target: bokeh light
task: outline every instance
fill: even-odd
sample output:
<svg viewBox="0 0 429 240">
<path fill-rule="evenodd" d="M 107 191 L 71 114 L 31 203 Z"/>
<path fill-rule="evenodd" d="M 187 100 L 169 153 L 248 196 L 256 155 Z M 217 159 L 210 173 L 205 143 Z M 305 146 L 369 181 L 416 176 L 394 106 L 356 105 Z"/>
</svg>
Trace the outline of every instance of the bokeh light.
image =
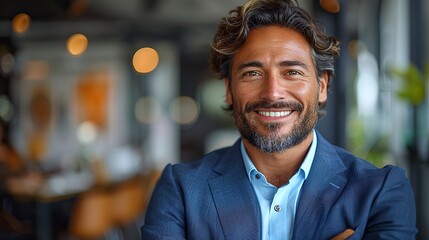
<svg viewBox="0 0 429 240">
<path fill-rule="evenodd" d="M 142 48 L 135 52 L 134 56 L 132 61 L 134 69 L 139 73 L 148 73 L 154 70 L 157 66 L 159 61 L 159 57 L 158 53 L 155 49 L 147 47 L 143 48 Z"/>
<path fill-rule="evenodd" d="M 10 101 L 7 96 L 3 95 L 1 96 L 0 97 L 0 118 L 1 118 L 6 121 L 10 121 L 12 119 L 14 111 L 13 105 Z"/>
<path fill-rule="evenodd" d="M 159 102 L 155 99 L 152 97 L 143 97 L 136 102 L 135 107 L 135 115 L 137 120 L 142 123 L 147 124 L 153 123 L 155 121 L 159 118 L 162 112 L 162 108 Z"/>
<path fill-rule="evenodd" d="M 96 141 L 98 135 L 98 131 L 97 126 L 93 123 L 88 121 L 84 121 L 86 122 L 82 122 L 78 127 L 77 132 L 77 137 L 79 142 L 83 144 L 87 144 L 95 142 L 95 139 Z"/>
<path fill-rule="evenodd" d="M 13 18 L 12 23 L 12 30 L 17 33 L 22 33 L 27 31 L 31 23 L 31 19 L 29 15 L 25 13 L 20 13 Z"/>
<path fill-rule="evenodd" d="M 320 4 L 322 8 L 326 10 L 327 12 L 332 13 L 338 13 L 340 10 L 340 5 L 338 1 L 339 0 L 320 0 Z"/>
<path fill-rule="evenodd" d="M 201 105 L 201 111 L 210 115 L 214 117 L 226 120 L 231 120 L 230 114 L 226 114 L 222 107 L 226 107 L 225 96 L 225 88 L 224 81 L 217 79 L 211 79 L 209 80 L 202 81 L 199 85 L 197 89 L 197 97 Z"/>
<path fill-rule="evenodd" d="M 85 52 L 88 46 L 88 40 L 86 36 L 78 33 L 71 36 L 69 38 L 67 42 L 67 49 L 69 52 L 71 54 L 75 56 L 80 55 Z"/>
<path fill-rule="evenodd" d="M 7 75 L 11 73 L 14 67 L 15 63 L 15 59 L 13 55 L 9 53 L 7 53 L 0 57 L 0 71 L 2 74 Z"/>
<path fill-rule="evenodd" d="M 180 124 L 185 125 L 189 125 L 193 123 L 198 119 L 199 115 L 199 107 L 197 103 L 193 98 L 185 96 L 182 96 L 175 99 L 171 102 L 170 111 L 171 116 L 173 120 Z"/>
<path fill-rule="evenodd" d="M 82 16 L 83 15 L 88 11 L 89 5 L 89 0 L 73 0 L 75 1 L 71 1 L 70 5 L 67 10 L 67 14 L 72 17 Z"/>
</svg>

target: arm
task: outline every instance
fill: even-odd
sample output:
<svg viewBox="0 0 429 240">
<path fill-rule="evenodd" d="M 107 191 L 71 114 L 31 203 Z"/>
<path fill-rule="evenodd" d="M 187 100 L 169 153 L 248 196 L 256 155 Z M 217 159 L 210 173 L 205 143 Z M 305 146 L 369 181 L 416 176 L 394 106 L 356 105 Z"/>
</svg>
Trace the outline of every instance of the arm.
<svg viewBox="0 0 429 240">
<path fill-rule="evenodd" d="M 416 225 L 416 210 L 413 190 L 402 169 L 393 166 L 386 177 L 382 188 L 375 199 L 371 209 L 366 229 L 365 228 L 364 239 L 414 239 L 417 232 Z"/>
<path fill-rule="evenodd" d="M 186 239 L 185 230 L 184 208 L 181 188 L 177 184 L 173 171 L 173 167 L 171 165 L 167 165 L 162 174 L 154 190 L 146 212 L 145 221 L 144 225 L 141 228 L 142 239 L 146 239 L 150 240 L 161 239 L 165 240 L 170 239 Z"/>
</svg>

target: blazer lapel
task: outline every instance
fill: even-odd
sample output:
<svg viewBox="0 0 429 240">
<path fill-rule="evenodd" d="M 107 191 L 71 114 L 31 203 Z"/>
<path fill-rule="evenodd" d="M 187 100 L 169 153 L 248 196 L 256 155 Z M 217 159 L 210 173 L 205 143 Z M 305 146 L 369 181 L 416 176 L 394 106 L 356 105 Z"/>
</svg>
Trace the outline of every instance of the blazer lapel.
<svg viewBox="0 0 429 240">
<path fill-rule="evenodd" d="M 329 210 L 343 190 L 345 185 L 347 182 L 347 178 L 342 174 L 346 169 L 343 163 L 340 159 L 331 145 L 318 133 L 318 144 L 314 160 L 308 177 L 304 183 L 301 191 L 301 195 L 298 203 L 293 234 L 293 239 L 318 239 L 326 217 Z"/>
<path fill-rule="evenodd" d="M 210 189 L 218 212 L 219 217 L 226 239 L 260 239 L 260 233 L 261 225 L 259 205 L 256 196 L 248 178 L 243 162 L 240 150 L 240 141 L 237 141 L 230 153 L 225 155 L 213 169 L 221 175 L 209 180 Z"/>
</svg>

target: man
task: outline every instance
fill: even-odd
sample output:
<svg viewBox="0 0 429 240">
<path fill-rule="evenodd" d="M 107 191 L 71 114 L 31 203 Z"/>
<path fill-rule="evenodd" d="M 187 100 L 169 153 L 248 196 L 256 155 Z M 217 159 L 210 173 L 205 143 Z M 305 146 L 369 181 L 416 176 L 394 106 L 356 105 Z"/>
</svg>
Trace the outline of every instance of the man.
<svg viewBox="0 0 429 240">
<path fill-rule="evenodd" d="M 417 231 L 415 225 L 415 206 L 412 189 L 402 169 L 390 165 L 379 169 L 341 149 L 330 144 L 314 129 L 327 101 L 328 91 L 334 70 L 334 58 L 339 52 L 339 42 L 318 29 L 307 13 L 292 0 L 250 0 L 221 21 L 213 42 L 211 60 L 213 67 L 224 80 L 226 88 L 226 101 L 230 108 L 241 137 L 233 146 L 209 153 L 200 160 L 192 163 L 171 165 L 166 167 L 153 193 L 142 230 L 142 239 L 356 239 L 414 239 Z"/>
</svg>

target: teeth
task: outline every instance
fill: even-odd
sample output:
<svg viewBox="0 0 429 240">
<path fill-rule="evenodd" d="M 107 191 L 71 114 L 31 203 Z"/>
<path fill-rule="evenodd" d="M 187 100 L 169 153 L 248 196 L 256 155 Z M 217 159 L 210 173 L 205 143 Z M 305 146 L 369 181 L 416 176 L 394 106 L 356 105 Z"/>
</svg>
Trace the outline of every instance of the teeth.
<svg viewBox="0 0 429 240">
<path fill-rule="evenodd" d="M 275 112 L 263 111 L 259 111 L 259 114 L 270 117 L 281 117 L 289 115 L 292 112 L 290 111 L 279 111 L 281 112 L 277 111 Z"/>
</svg>

